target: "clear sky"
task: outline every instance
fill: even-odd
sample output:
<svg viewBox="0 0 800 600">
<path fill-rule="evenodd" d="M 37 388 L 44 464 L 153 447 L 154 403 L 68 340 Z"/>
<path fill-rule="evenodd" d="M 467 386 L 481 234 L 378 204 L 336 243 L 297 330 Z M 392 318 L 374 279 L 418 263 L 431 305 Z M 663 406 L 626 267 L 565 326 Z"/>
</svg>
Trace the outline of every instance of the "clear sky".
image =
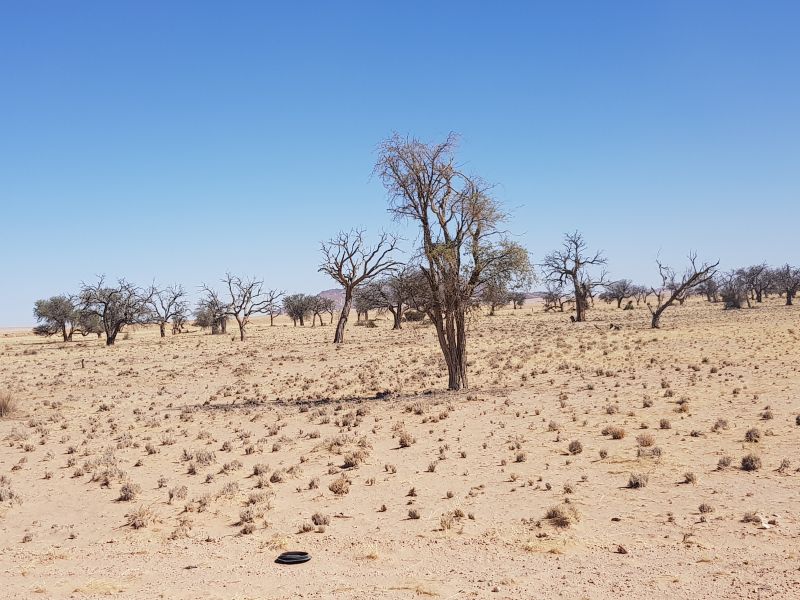
<svg viewBox="0 0 800 600">
<path fill-rule="evenodd" d="M 386 213 L 386 193 L 371 175 L 377 142 L 395 131 L 434 141 L 453 131 L 462 134 L 460 157 L 469 170 L 496 184 L 495 192 L 513 213 L 509 228 L 538 260 L 558 243 L 563 231 L 581 229 L 592 246 L 606 250 L 611 275 L 653 283 L 656 253 L 677 265 L 691 248 L 729 268 L 759 261 L 800 263 L 800 2 L 689 1 L 647 2 L 177 2 L 1 2 L 0 8 L 0 326 L 28 325 L 34 299 L 76 289 L 99 272 L 144 283 L 181 281 L 188 289 L 217 280 L 226 270 L 263 277 L 271 287 L 312 293 L 334 285 L 318 272 L 319 241 L 353 226 L 404 232 Z"/>
</svg>

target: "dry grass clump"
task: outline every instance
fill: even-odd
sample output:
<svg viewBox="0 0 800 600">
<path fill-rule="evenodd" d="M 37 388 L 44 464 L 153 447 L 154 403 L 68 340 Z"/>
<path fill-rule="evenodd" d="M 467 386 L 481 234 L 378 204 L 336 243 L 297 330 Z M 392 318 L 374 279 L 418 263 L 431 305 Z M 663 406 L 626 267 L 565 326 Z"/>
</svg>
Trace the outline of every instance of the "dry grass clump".
<svg viewBox="0 0 800 600">
<path fill-rule="evenodd" d="M 576 508 L 570 504 L 566 503 L 550 507 L 545 514 L 545 518 L 552 526 L 559 528 L 568 528 L 580 521 L 580 514 Z"/>
<path fill-rule="evenodd" d="M 745 471 L 755 471 L 760 469 L 762 465 L 761 458 L 753 453 L 749 453 L 741 459 L 741 469 Z"/>
<path fill-rule="evenodd" d="M 13 414 L 16 410 L 17 405 L 14 396 L 9 392 L 0 392 L 0 418 L 4 418 L 9 416 Z"/>
<path fill-rule="evenodd" d="M 350 487 L 350 481 L 343 473 L 340 476 L 332 481 L 329 486 L 329 490 L 338 496 L 342 495 L 346 495 L 349 491 Z"/>
<path fill-rule="evenodd" d="M 578 440 L 574 440 L 569 443 L 568 448 L 568 452 L 572 455 L 576 455 L 582 453 L 583 449 L 582 443 Z"/>
<path fill-rule="evenodd" d="M 18 496 L 10 486 L 7 482 L 2 482 L 0 485 L 0 502 L 10 501 L 18 498 Z"/>
<path fill-rule="evenodd" d="M 418 509 L 413 508 L 408 511 L 408 518 L 414 520 L 420 519 L 421 515 Z"/>
<path fill-rule="evenodd" d="M 758 443 L 761 438 L 761 431 L 757 428 L 750 428 L 745 434 L 745 441 L 752 443 Z"/>
<path fill-rule="evenodd" d="M 311 519 L 312 523 L 316 526 L 325 526 L 330 524 L 330 517 L 321 513 L 317 512 L 312 515 Z"/>
<path fill-rule="evenodd" d="M 141 492 L 141 486 L 137 484 L 130 482 L 125 482 L 121 487 L 120 491 L 119 500 L 122 501 L 131 501 L 135 499 Z"/>
<path fill-rule="evenodd" d="M 135 529 L 140 529 L 145 527 L 156 520 L 155 515 L 149 507 L 141 505 L 139 507 L 127 515 L 127 525 Z"/>
<path fill-rule="evenodd" d="M 353 452 L 346 453 L 344 457 L 343 466 L 345 468 L 356 468 L 366 460 L 370 453 L 363 449 L 359 449 Z"/>
<path fill-rule="evenodd" d="M 184 485 L 172 487 L 168 491 L 168 503 L 171 504 L 174 499 L 181 500 L 186 498 L 188 493 L 188 488 Z"/>
<path fill-rule="evenodd" d="M 713 512 L 715 510 L 713 506 L 707 503 L 702 503 L 699 507 L 698 511 L 702 514 L 707 514 Z"/>
<path fill-rule="evenodd" d="M 414 437 L 408 432 L 404 430 L 400 433 L 399 438 L 399 446 L 402 448 L 406 448 L 411 446 L 415 441 Z"/>
<path fill-rule="evenodd" d="M 692 472 L 686 472 L 684 475 L 684 483 L 689 484 L 696 484 L 697 480 L 697 479 L 696 475 Z"/>
<path fill-rule="evenodd" d="M 610 435 L 612 439 L 617 440 L 623 439 L 625 436 L 625 431 L 623 427 L 617 426 L 607 426 L 601 431 L 602 435 Z"/>
<path fill-rule="evenodd" d="M 667 430 L 671 429 L 671 424 L 669 420 L 665 418 L 661 418 L 659 424 L 660 429 L 665 430 Z"/>
<path fill-rule="evenodd" d="M 627 487 L 633 489 L 637 489 L 646 487 L 648 483 L 649 477 L 646 473 L 631 473 L 628 482 Z"/>
<path fill-rule="evenodd" d="M 655 438 L 652 434 L 648 433 L 644 433 L 636 436 L 637 445 L 640 447 L 651 447 L 655 442 Z"/>
</svg>

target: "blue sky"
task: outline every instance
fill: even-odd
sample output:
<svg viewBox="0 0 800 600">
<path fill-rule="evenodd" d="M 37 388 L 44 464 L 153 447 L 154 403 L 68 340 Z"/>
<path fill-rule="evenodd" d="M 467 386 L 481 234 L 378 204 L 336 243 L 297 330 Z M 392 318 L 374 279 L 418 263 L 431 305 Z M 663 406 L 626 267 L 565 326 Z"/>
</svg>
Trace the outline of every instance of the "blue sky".
<svg viewBox="0 0 800 600">
<path fill-rule="evenodd" d="M 32 2 L 0 3 L 0 282 L 0 326 L 28 325 L 34 299 L 70 290 L 99 273 L 141 282 L 181 282 L 189 289 L 218 279 L 226 270 L 263 277 L 271 287 L 312 293 L 333 284 L 318 272 L 319 241 L 354 226 L 411 233 L 391 222 L 382 185 L 370 176 L 378 142 L 395 131 L 433 141 L 454 130 L 462 135 L 460 157 L 469 170 L 496 184 L 496 194 L 513 213 L 509 227 L 537 260 L 558 244 L 563 231 L 580 229 L 593 247 L 605 249 L 612 275 L 653 283 L 656 253 L 677 265 L 691 248 L 730 267 L 757 262 L 800 262 L 797 233 L 800 214 L 800 2 L 416 2 L 222 3 L 200 2 Z"/>
</svg>

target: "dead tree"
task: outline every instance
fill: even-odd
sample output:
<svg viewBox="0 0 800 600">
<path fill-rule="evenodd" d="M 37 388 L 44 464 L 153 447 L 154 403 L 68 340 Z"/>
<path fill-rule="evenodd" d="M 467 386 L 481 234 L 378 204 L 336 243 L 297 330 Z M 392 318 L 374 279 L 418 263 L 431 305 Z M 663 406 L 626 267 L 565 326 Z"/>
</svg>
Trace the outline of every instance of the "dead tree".
<svg viewBox="0 0 800 600">
<path fill-rule="evenodd" d="M 375 245 L 371 246 L 364 242 L 364 230 L 352 230 L 348 232 L 340 232 L 335 238 L 321 244 L 323 261 L 319 268 L 319 272 L 325 272 L 344 288 L 344 302 L 334 336 L 334 343 L 344 343 L 344 331 L 353 302 L 353 294 L 359 286 L 370 281 L 385 272 L 395 269 L 401 264 L 390 257 L 396 248 L 397 238 L 383 232 Z"/>
<path fill-rule="evenodd" d="M 478 179 L 463 173 L 455 163 L 454 153 L 456 138 L 452 134 L 439 144 L 429 144 L 395 135 L 382 143 L 375 171 L 388 190 L 391 210 L 397 219 L 408 219 L 419 225 L 421 244 L 419 254 L 422 263 L 420 269 L 427 284 L 427 292 L 419 297 L 435 327 L 448 371 L 448 390 L 458 390 L 468 388 L 466 313 L 477 304 L 476 290 L 484 283 L 492 264 L 505 260 L 509 246 L 499 244 L 504 241 L 499 226 L 505 216 L 498 202 L 489 195 L 487 186 Z"/>
<path fill-rule="evenodd" d="M 223 280 L 228 292 L 229 301 L 226 301 L 226 313 L 234 318 L 238 324 L 241 342 L 245 340 L 247 326 L 253 314 L 267 313 L 274 309 L 279 299 L 283 296 L 283 292 L 272 289 L 265 290 L 263 281 L 252 278 L 244 279 L 227 272 Z"/>
<path fill-rule="evenodd" d="M 601 295 L 601 299 L 609 301 L 613 300 L 617 302 L 617 307 L 621 308 L 624 300 L 634 297 L 636 287 L 630 279 L 623 279 L 606 284 L 604 292 Z"/>
<path fill-rule="evenodd" d="M 587 252 L 588 247 L 581 234 L 576 231 L 565 235 L 562 249 L 553 251 L 545 257 L 542 267 L 546 281 L 562 286 L 570 283 L 574 291 L 576 311 L 573 321 L 578 322 L 585 321 L 590 299 L 594 289 L 606 284 L 606 274 L 603 270 L 598 277 L 593 277 L 589 271 L 590 267 L 605 265 L 607 260 L 600 251 L 592 255 Z"/>
<path fill-rule="evenodd" d="M 163 338 L 166 334 L 166 324 L 172 321 L 173 323 L 172 333 L 180 332 L 180 323 L 185 321 L 188 308 L 188 304 L 186 300 L 186 294 L 182 286 L 178 284 L 174 284 L 162 289 L 157 289 L 154 285 L 152 294 L 149 301 L 149 307 L 153 320 L 159 325 L 160 335 Z"/>
<path fill-rule="evenodd" d="M 127 325 L 147 324 L 151 318 L 149 307 L 153 290 L 143 290 L 123 279 L 119 280 L 115 286 L 106 284 L 104 276 L 100 276 L 96 284 L 92 285 L 83 283 L 79 294 L 80 302 L 84 311 L 99 318 L 102 323 L 106 336 L 106 345 L 113 345 L 119 332 Z"/>
<path fill-rule="evenodd" d="M 660 319 L 664 311 L 676 301 L 686 297 L 694 287 L 714 277 L 719 262 L 697 264 L 697 257 L 695 253 L 690 253 L 689 258 L 690 265 L 679 280 L 673 269 L 663 264 L 660 259 L 656 260 L 662 285 L 657 289 L 651 287 L 651 292 L 656 296 L 657 302 L 655 308 L 649 303 L 647 304 L 652 316 L 651 321 L 651 328 L 660 328 Z"/>
<path fill-rule="evenodd" d="M 776 288 L 782 292 L 785 296 L 785 305 L 789 306 L 793 305 L 793 300 L 800 288 L 800 268 L 790 266 L 789 263 L 774 270 L 773 276 Z"/>
</svg>

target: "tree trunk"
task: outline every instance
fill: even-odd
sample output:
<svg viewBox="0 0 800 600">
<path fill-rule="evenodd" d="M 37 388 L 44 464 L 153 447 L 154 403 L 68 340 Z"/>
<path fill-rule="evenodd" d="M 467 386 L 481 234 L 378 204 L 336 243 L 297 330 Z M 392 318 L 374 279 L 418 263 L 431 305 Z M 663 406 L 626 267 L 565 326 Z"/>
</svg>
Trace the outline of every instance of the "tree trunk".
<svg viewBox="0 0 800 600">
<path fill-rule="evenodd" d="M 165 322 L 161 322 L 159 323 L 160 331 L 160 337 L 164 338 L 165 336 Z M 174 327 L 173 329 L 173 334 L 174 332 Z"/>
<path fill-rule="evenodd" d="M 352 290 L 346 288 L 345 293 L 345 298 L 343 307 L 337 325 L 333 342 L 339 344 L 344 342 L 344 331 L 348 318 L 352 303 Z"/>
<path fill-rule="evenodd" d="M 397 330 L 402 329 L 402 305 L 400 304 L 396 307 L 389 306 L 389 309 L 393 316 L 393 330 Z"/>
<path fill-rule="evenodd" d="M 245 325 L 247 324 L 237 318 L 237 323 L 239 327 L 240 337 L 240 341 L 244 341 L 245 339 Z"/>
<path fill-rule="evenodd" d="M 663 305 L 665 306 L 660 307 L 653 312 L 651 320 L 651 328 L 660 328 L 660 319 L 663 312 L 666 309 L 668 305 Z"/>
<path fill-rule="evenodd" d="M 791 306 L 793 305 L 793 301 L 794 293 L 793 293 L 788 290 L 787 289 L 786 296 L 786 300 L 785 305 L 787 306 Z"/>
<path fill-rule="evenodd" d="M 62 324 L 62 333 L 63 341 L 65 342 L 69 341 L 70 335 L 68 335 L 66 328 L 66 324 Z"/>
<path fill-rule="evenodd" d="M 622 305 L 623 298 L 617 298 L 617 303 L 618 309 L 621 308 L 621 303 Z"/>
</svg>

